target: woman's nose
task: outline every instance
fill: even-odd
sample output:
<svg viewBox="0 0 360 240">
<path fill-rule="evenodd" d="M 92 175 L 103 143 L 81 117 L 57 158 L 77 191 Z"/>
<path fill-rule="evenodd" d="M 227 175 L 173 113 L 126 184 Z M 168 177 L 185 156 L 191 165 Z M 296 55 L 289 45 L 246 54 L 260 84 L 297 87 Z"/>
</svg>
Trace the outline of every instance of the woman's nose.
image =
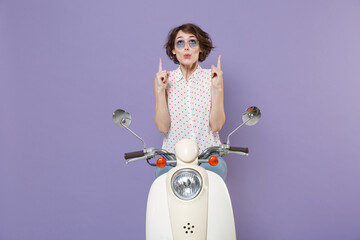
<svg viewBox="0 0 360 240">
<path fill-rule="evenodd" d="M 189 50 L 190 48 L 189 42 L 185 42 L 184 50 L 185 48 L 185 50 Z"/>
</svg>

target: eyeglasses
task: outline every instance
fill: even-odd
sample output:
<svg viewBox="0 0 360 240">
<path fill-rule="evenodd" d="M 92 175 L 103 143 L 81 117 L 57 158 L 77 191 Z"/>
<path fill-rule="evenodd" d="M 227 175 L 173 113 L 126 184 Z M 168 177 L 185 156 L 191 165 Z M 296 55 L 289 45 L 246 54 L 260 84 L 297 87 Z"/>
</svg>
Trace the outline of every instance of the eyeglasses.
<svg viewBox="0 0 360 240">
<path fill-rule="evenodd" d="M 190 39 L 188 43 L 191 48 L 197 48 L 199 44 L 197 43 L 199 42 L 195 39 Z M 186 43 L 184 40 L 178 40 L 176 43 L 176 47 L 180 49 L 184 48 Z"/>
</svg>

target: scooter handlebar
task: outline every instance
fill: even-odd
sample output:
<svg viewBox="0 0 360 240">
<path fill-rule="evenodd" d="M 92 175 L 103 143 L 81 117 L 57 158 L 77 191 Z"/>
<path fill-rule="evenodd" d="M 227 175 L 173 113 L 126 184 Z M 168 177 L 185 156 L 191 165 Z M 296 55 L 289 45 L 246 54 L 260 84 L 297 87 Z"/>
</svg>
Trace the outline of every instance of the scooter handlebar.
<svg viewBox="0 0 360 240">
<path fill-rule="evenodd" d="M 229 150 L 232 151 L 242 152 L 245 153 L 249 153 L 249 149 L 248 148 L 238 147 L 234 147 L 230 146 Z"/>
<path fill-rule="evenodd" d="M 145 154 L 144 150 L 140 150 L 140 151 L 131 152 L 123 154 L 125 159 L 137 158 L 145 156 Z M 247 148 L 240 147 L 236 147 L 230 146 L 229 151 L 236 152 L 246 153 L 246 155 L 249 151 L 249 149 Z"/>
<path fill-rule="evenodd" d="M 139 151 L 138 151 L 126 153 L 124 154 L 124 158 L 127 159 L 133 158 L 140 157 L 144 156 L 145 154 L 143 150 Z"/>
</svg>

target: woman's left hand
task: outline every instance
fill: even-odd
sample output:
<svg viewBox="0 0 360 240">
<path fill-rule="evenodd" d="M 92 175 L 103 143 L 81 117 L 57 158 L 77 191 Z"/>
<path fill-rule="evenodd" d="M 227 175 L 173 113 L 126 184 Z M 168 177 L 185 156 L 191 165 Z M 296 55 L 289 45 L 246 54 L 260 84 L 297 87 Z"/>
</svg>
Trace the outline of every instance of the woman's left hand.
<svg viewBox="0 0 360 240">
<path fill-rule="evenodd" d="M 217 67 L 216 68 L 213 64 L 211 67 L 211 79 L 212 83 L 211 90 L 211 107 L 210 114 L 209 123 L 211 130 L 211 131 L 216 132 L 220 131 L 225 122 L 225 116 L 223 100 L 223 73 L 221 69 L 221 65 L 220 60 L 221 56 L 219 56 L 218 59 Z"/>
<path fill-rule="evenodd" d="M 217 65 L 217 67 L 216 68 L 213 64 L 211 67 L 211 71 L 212 87 L 215 90 L 223 90 L 223 73 L 221 69 L 221 65 L 220 58 L 221 60 L 221 55 L 219 55 Z"/>
</svg>

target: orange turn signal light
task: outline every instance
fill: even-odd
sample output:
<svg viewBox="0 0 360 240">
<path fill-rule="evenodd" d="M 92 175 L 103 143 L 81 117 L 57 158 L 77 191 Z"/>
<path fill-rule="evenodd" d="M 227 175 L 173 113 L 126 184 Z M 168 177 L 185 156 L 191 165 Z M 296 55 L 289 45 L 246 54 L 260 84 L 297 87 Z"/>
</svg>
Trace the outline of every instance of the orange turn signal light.
<svg viewBox="0 0 360 240">
<path fill-rule="evenodd" d="M 163 158 L 158 158 L 156 162 L 157 167 L 162 168 L 164 168 L 165 167 L 167 163 L 165 159 Z"/>
<path fill-rule="evenodd" d="M 217 165 L 219 161 L 217 157 L 215 156 L 211 156 L 208 160 L 209 164 L 212 166 L 216 166 Z"/>
</svg>

